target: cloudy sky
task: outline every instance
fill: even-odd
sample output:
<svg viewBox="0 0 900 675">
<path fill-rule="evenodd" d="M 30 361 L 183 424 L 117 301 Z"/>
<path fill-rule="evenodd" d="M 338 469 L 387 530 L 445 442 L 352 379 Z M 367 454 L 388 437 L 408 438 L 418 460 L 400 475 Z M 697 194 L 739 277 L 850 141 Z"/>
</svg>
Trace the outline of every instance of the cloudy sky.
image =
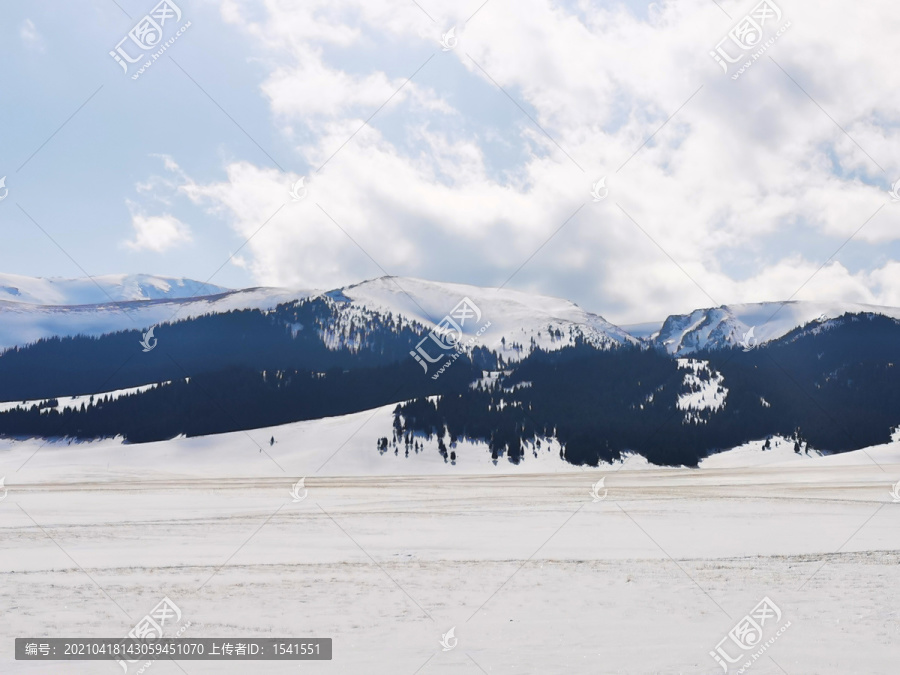
<svg viewBox="0 0 900 675">
<path fill-rule="evenodd" d="M 562 295 L 621 324 L 714 304 L 785 299 L 831 299 L 900 305 L 900 205 L 889 192 L 900 176 L 900 13 L 884 0 L 853 5 L 804 1 L 683 0 L 665 3 L 478 0 L 176 0 L 177 10 L 141 0 L 37 1 L 8 5 L 0 31 L 0 171 L 9 192 L 0 203 L 0 271 L 38 277 L 137 272 L 189 277 L 234 287 L 257 285 L 330 288 L 386 273 Z M 289 191 L 301 177 L 304 185 L 294 200 Z"/>
</svg>

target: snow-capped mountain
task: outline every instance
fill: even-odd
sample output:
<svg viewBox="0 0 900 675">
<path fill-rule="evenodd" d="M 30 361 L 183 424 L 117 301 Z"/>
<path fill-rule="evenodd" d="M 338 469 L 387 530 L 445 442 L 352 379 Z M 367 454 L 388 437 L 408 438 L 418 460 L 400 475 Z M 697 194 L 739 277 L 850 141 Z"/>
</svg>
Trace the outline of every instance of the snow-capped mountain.
<svg viewBox="0 0 900 675">
<path fill-rule="evenodd" d="M 169 279 L 144 275 L 95 278 L 116 301 L 112 301 L 89 280 L 49 280 L 7 276 L 0 278 L 0 282 L 17 281 L 18 299 L 14 302 L 0 300 L 0 349 L 32 343 L 44 337 L 83 335 L 94 336 L 240 309 L 271 310 L 280 304 L 319 298 L 334 307 L 334 318 L 319 327 L 321 337 L 331 349 L 358 348 L 359 334 L 385 322 L 390 315 L 424 336 L 467 297 L 472 303 L 471 316 L 454 319 L 466 338 L 474 338 L 468 350 L 481 345 L 511 361 L 521 360 L 537 346 L 549 351 L 573 344 L 578 337 L 599 348 L 638 343 L 635 338 L 614 325 L 566 300 L 502 289 L 495 289 L 401 277 L 384 277 L 329 291 L 258 288 L 233 291 L 185 279 Z M 71 303 L 57 302 L 65 297 L 76 301 Z"/>
<path fill-rule="evenodd" d="M 176 297 L 109 302 L 97 304 L 51 305 L 12 302 L 0 300 L 0 351 L 11 347 L 31 344 L 41 339 L 79 335 L 98 336 L 125 330 L 145 329 L 153 325 L 187 319 L 208 314 L 217 314 L 242 309 L 269 310 L 281 303 L 307 297 L 316 292 L 266 288 L 252 288 L 234 291 L 226 290 L 215 295 Z"/>
<path fill-rule="evenodd" d="M 818 325 L 827 325 L 831 321 L 845 314 L 872 313 L 900 320 L 900 308 L 851 303 L 792 301 L 725 305 L 716 308 L 698 309 L 689 314 L 668 316 L 659 331 L 646 338 L 650 343 L 670 354 L 682 356 L 706 349 L 720 349 L 738 346 L 753 347 L 782 337 L 797 328 L 814 322 Z"/>
<path fill-rule="evenodd" d="M 460 329 L 466 352 L 480 346 L 510 362 L 520 361 L 537 348 L 552 352 L 581 340 L 600 349 L 639 344 L 650 345 L 675 356 L 685 356 L 701 350 L 760 345 L 782 337 L 797 328 L 814 322 L 822 326 L 843 314 L 870 313 L 900 319 L 900 308 L 848 303 L 792 301 L 726 305 L 670 316 L 663 322 L 619 327 L 567 300 L 511 290 L 388 276 L 328 291 L 278 288 L 254 288 L 233 290 L 189 279 L 146 275 L 110 275 L 79 279 L 46 279 L 0 274 L 0 349 L 30 344 L 42 338 L 82 335 L 96 336 L 244 309 L 273 310 L 279 305 L 317 300 L 328 304 L 331 317 L 316 328 L 330 350 L 364 348 L 367 333 L 393 320 L 395 330 L 404 325 L 425 339 L 434 327 Z M 470 308 L 460 306 L 468 298 Z"/>
<path fill-rule="evenodd" d="M 192 282 L 151 284 L 167 297 L 151 298 L 144 279 L 117 279 L 118 294 L 132 299 L 70 305 L 0 300 L 0 346 L 0 370 L 0 435 L 86 438 L 121 437 L 136 443 L 253 429 L 344 415 L 389 405 L 395 413 L 391 436 L 373 439 L 373 450 L 416 453 L 427 439 L 452 463 L 453 445 L 466 438 L 486 446 L 493 461 L 505 454 L 513 463 L 553 448 L 553 453 L 573 463 L 597 463 L 634 451 L 659 464 L 695 464 L 708 453 L 777 434 L 822 450 L 845 451 L 884 441 L 900 424 L 900 384 L 893 365 L 900 362 L 900 309 L 849 304 L 797 302 L 723 306 L 670 317 L 661 324 L 632 326 L 635 335 L 566 300 L 513 291 L 396 277 L 384 277 L 328 291 L 256 288 L 195 297 L 186 290 Z M 46 283 L 19 283 L 19 297 L 47 301 Z M 742 344 L 760 349 L 733 349 Z"/>
<path fill-rule="evenodd" d="M 505 289 L 485 288 L 460 284 L 435 282 L 405 277 L 382 277 L 329 292 L 325 295 L 341 304 L 341 317 L 348 325 L 371 320 L 372 314 L 393 315 L 430 329 L 449 316 L 472 343 L 468 350 L 480 346 L 500 355 L 507 361 L 519 361 L 537 348 L 550 351 L 574 344 L 578 337 L 601 350 L 626 344 L 637 344 L 638 340 L 600 316 L 586 311 L 566 300 Z M 465 299 L 471 300 L 471 305 L 460 306 Z"/>
<path fill-rule="evenodd" d="M 46 305 L 0 301 L 0 402 L 91 394 L 175 380 L 189 374 L 220 372 L 227 368 L 248 367 L 260 373 L 294 370 L 323 372 L 335 368 L 348 372 L 369 368 L 424 368 L 430 379 L 446 358 L 465 354 L 470 368 L 493 369 L 522 361 L 537 348 L 551 353 L 581 343 L 602 351 L 639 342 L 619 328 L 565 300 L 512 291 L 395 277 L 384 277 L 327 292 L 268 288 L 228 291 L 203 297 L 143 299 L 86 305 Z M 140 337 L 152 325 L 161 348 L 135 359 L 133 354 L 147 348 Z M 465 377 L 466 368 L 457 367 L 450 379 Z"/>
<path fill-rule="evenodd" d="M 125 301 L 187 298 L 225 293 L 231 289 L 183 278 L 174 278 L 142 274 L 101 275 L 90 278 L 36 278 L 10 274 L 0 274 L 0 301 L 5 301 L 54 306 L 89 305 Z"/>
</svg>

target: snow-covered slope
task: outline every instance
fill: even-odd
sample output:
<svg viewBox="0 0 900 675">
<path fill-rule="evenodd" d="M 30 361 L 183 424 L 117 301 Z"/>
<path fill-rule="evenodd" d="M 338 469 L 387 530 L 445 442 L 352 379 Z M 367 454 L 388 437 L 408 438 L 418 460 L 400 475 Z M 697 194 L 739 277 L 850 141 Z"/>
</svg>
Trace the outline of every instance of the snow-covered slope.
<svg viewBox="0 0 900 675">
<path fill-rule="evenodd" d="M 17 401 L 0 402 L 0 414 L 14 410 L 22 410 L 27 411 L 36 406 L 44 415 L 52 410 L 60 413 L 69 410 L 78 410 L 83 407 L 88 409 L 96 407 L 104 401 L 114 401 L 124 396 L 143 393 L 159 386 L 166 386 L 172 382 L 167 381 L 157 384 L 151 384 L 110 391 L 101 392 L 97 394 L 82 395 L 67 397 L 58 397 L 54 399 L 41 399 Z"/>
<path fill-rule="evenodd" d="M 847 313 L 872 313 L 900 319 L 900 308 L 850 303 L 797 301 L 782 303 L 778 302 L 724 305 L 717 308 L 699 309 L 685 315 L 673 315 L 668 317 L 657 334 L 650 336 L 651 342 L 672 354 L 682 356 L 705 348 L 718 349 L 733 346 L 747 346 L 752 347 L 783 336 L 796 328 L 815 321 L 825 324 L 830 320 Z"/>
<path fill-rule="evenodd" d="M 26 345 L 42 338 L 79 335 L 95 336 L 123 330 L 143 329 L 153 325 L 208 314 L 248 308 L 270 309 L 281 303 L 310 296 L 318 292 L 267 288 L 254 288 L 198 297 L 144 300 L 87 305 L 45 305 L 0 301 L 0 350 L 18 345 Z"/>
<path fill-rule="evenodd" d="M 212 479 L 219 476 L 285 476 L 279 466 L 287 468 L 293 476 L 377 476 L 428 475 L 628 472 L 650 470 L 677 472 L 685 469 L 654 466 L 641 456 L 627 453 L 623 460 L 594 467 L 577 467 L 560 459 L 558 442 L 545 440 L 540 450 L 529 446 L 519 464 L 511 464 L 504 456 L 494 462 L 485 443 L 463 440 L 453 445 L 446 436 L 447 448 L 456 452 L 456 461 L 445 460 L 439 453 L 436 440 L 415 436 L 422 444 L 420 451 L 406 453 L 402 445 L 382 453 L 376 447 L 378 437 L 391 435 L 394 404 L 361 412 L 270 427 L 189 438 L 182 437 L 135 446 L 123 443 L 120 438 L 81 442 L 57 439 L 0 439 L 0 474 L 9 476 L 6 487 L 14 489 L 16 482 L 40 480 L 64 481 L 121 479 L 123 475 L 143 479 L 160 479 L 180 475 Z M 753 441 L 708 457 L 699 464 L 699 471 L 769 466 L 800 467 L 900 465 L 900 441 L 824 457 L 817 451 L 796 455 L 791 440 L 775 436 L 770 450 L 762 450 L 764 440 Z M 881 473 L 886 492 L 897 476 Z M 25 472 L 12 478 L 17 468 L 33 455 Z"/>
<path fill-rule="evenodd" d="M 759 466 L 797 462 L 802 462 L 823 457 L 822 453 L 814 449 L 804 452 L 794 453 L 794 440 L 777 435 L 770 438 L 770 447 L 767 451 L 763 449 L 765 441 L 759 440 L 751 441 L 740 446 L 714 454 L 700 461 L 699 469 L 721 469 L 750 466 Z M 862 451 L 853 451 L 844 454 L 858 456 Z M 895 452 L 900 446 L 898 445 L 893 448 Z M 859 456 L 856 461 L 861 461 Z"/>
<path fill-rule="evenodd" d="M 61 278 L 37 278 L 8 274 L 0 274 L 0 300 L 40 305 L 84 305 L 122 301 L 172 299 L 227 293 L 230 289 L 185 278 L 174 278 L 142 274 L 101 275 L 90 278 L 65 279 Z"/>
<path fill-rule="evenodd" d="M 680 369 L 686 370 L 683 383 L 688 392 L 680 396 L 676 404 L 678 409 L 685 411 L 684 423 L 701 424 L 707 423 L 709 416 L 721 410 L 725 407 L 729 389 L 723 386 L 724 380 L 722 374 L 710 368 L 708 361 L 680 358 L 676 360 Z"/>
<path fill-rule="evenodd" d="M 466 341 L 473 339 L 471 347 L 483 346 L 502 355 L 507 361 L 516 361 L 528 355 L 534 347 L 553 350 L 572 345 L 580 335 L 587 342 L 603 349 L 625 344 L 635 344 L 639 341 L 620 328 L 566 300 L 505 289 L 485 288 L 467 285 L 435 282 L 405 277 L 383 277 L 327 293 L 333 299 L 347 304 L 342 313 L 347 321 L 364 320 L 363 315 L 372 312 L 399 316 L 431 328 L 448 316 L 461 328 Z M 460 305 L 467 298 L 472 304 Z"/>
<path fill-rule="evenodd" d="M 512 464 L 504 457 L 494 462 L 486 443 L 464 440 L 448 445 L 457 455 L 454 461 L 445 460 L 439 453 L 436 440 L 417 436 L 423 447 L 417 452 L 390 449 L 382 454 L 376 447 L 378 437 L 391 435 L 394 403 L 374 409 L 346 415 L 249 430 L 142 444 L 138 452 L 118 438 L 86 442 L 0 439 L 0 475 L 9 474 L 41 446 L 41 450 L 29 464 L 29 471 L 49 472 L 56 476 L 70 479 L 76 474 L 101 478 L 110 463 L 119 470 L 140 475 L 181 473 L 209 477 L 240 472 L 244 475 L 283 475 L 278 466 L 289 467 L 298 476 L 456 474 L 504 474 L 574 472 L 582 470 L 560 459 L 558 442 L 545 442 L 540 450 L 530 449 L 519 464 Z M 641 457 L 632 457 L 626 466 L 630 469 L 652 467 Z M 607 466 L 613 468 L 621 467 L 620 462 Z"/>
<path fill-rule="evenodd" d="M 208 478 L 239 474 L 245 476 L 284 476 L 279 467 L 289 467 L 298 476 L 331 476 L 513 474 L 592 472 L 598 468 L 575 466 L 561 459 L 559 441 L 545 438 L 540 449 L 530 445 L 517 465 L 503 456 L 493 461 L 487 443 L 465 439 L 453 443 L 445 436 L 447 448 L 455 453 L 455 460 L 445 459 L 439 452 L 436 438 L 413 437 L 421 444 L 420 450 L 407 452 L 402 445 L 380 453 L 377 447 L 377 438 L 391 435 L 395 403 L 361 412 L 270 427 L 187 438 L 181 436 L 168 440 L 142 444 L 138 451 L 118 438 L 83 442 L 55 439 L 48 442 L 41 439 L 0 439 L 0 476 L 10 474 L 40 447 L 40 451 L 28 464 L 28 477 L 36 472 L 59 479 L 88 478 L 102 480 L 109 477 L 108 468 L 110 464 L 118 471 L 146 478 L 150 476 L 194 475 Z M 642 456 L 626 452 L 622 460 L 600 464 L 600 470 L 669 470 L 651 464 Z"/>
</svg>

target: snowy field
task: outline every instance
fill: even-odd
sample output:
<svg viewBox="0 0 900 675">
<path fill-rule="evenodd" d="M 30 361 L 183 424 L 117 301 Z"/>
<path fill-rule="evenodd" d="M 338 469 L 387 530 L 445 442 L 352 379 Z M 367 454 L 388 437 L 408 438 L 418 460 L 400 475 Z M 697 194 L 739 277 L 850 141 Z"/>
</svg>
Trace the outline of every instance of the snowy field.
<svg viewBox="0 0 900 675">
<path fill-rule="evenodd" d="M 709 653 L 766 596 L 778 607 L 787 628 L 746 673 L 795 675 L 896 673 L 900 606 L 900 504 L 893 501 L 890 487 L 900 479 L 900 442 L 833 457 L 797 457 L 786 440 L 764 453 L 754 444 L 711 458 L 699 469 L 661 469 L 637 460 L 585 472 L 560 462 L 557 451 L 544 449 L 517 468 L 502 459 L 495 467 L 482 447 L 460 445 L 456 465 L 446 464 L 431 445 L 417 456 L 379 455 L 373 438 L 389 434 L 390 409 L 251 432 L 136 446 L 109 442 L 67 445 L 27 441 L 0 445 L 0 475 L 6 475 L 7 497 L 0 502 L 2 627 L 0 673 L 122 673 L 114 662 L 55 662 L 49 666 L 12 660 L 14 636 L 122 637 L 166 595 L 182 609 L 183 637 L 332 637 L 335 651 L 332 662 L 155 661 L 152 673 L 348 673 L 352 674 L 523 673 L 710 674 L 724 672 Z M 456 646 L 444 652 L 439 640 L 453 627 Z M 305 485 L 291 493 L 294 482 L 305 475 Z"/>
</svg>

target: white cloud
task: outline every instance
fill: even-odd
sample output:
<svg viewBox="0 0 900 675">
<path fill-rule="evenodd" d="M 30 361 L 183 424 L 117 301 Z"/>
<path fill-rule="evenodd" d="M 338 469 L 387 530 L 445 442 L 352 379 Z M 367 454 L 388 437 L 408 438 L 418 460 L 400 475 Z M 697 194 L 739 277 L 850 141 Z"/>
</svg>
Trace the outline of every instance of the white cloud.
<svg viewBox="0 0 900 675">
<path fill-rule="evenodd" d="M 25 46 L 43 52 L 45 48 L 43 39 L 37 30 L 36 26 L 31 20 L 26 18 L 19 28 L 19 34 Z"/>
<path fill-rule="evenodd" d="M 398 77 L 391 82 L 384 73 L 378 72 L 362 77 L 354 76 L 324 64 L 319 56 L 308 51 L 306 58 L 299 59 L 299 63 L 289 68 L 279 68 L 263 83 L 262 90 L 268 98 L 273 111 L 280 115 L 311 118 L 324 115 L 332 117 L 364 107 L 373 110 L 379 106 L 401 87 L 403 79 Z M 309 92 L 316 92 L 312 97 Z"/>
<path fill-rule="evenodd" d="M 223 17 L 253 36 L 271 66 L 260 88 L 299 155 L 314 169 L 329 161 L 310 181 L 308 199 L 292 204 L 286 192 L 296 177 L 246 162 L 230 162 L 225 181 L 201 185 L 181 176 L 182 190 L 197 202 L 226 216 L 240 235 L 248 239 L 282 204 L 286 204 L 242 251 L 258 283 L 324 287 L 356 281 L 382 272 L 369 256 L 390 273 L 476 283 L 502 283 L 523 261 L 544 246 L 513 280 L 513 286 L 568 297 L 624 323 L 712 304 L 695 282 L 719 302 L 785 299 L 822 265 L 821 249 L 833 250 L 889 199 L 883 187 L 900 176 L 900 71 L 885 66 L 884 46 L 894 44 L 900 17 L 883 1 L 853 10 L 781 3 L 791 29 L 736 82 L 725 76 L 708 53 L 735 23 L 707 0 L 655 4 L 648 18 L 635 16 L 619 4 L 603 7 L 578 2 L 572 11 L 546 0 L 488 4 L 462 29 L 455 50 L 442 53 L 435 42 L 446 28 L 467 18 L 450 13 L 433 23 L 410 2 L 389 0 L 292 3 L 269 0 L 262 19 L 245 2 L 223 2 Z M 843 298 L 866 302 L 895 302 L 900 292 L 893 261 L 851 273 L 838 261 L 819 271 L 797 297 Z M 900 241 L 900 205 L 887 204 L 854 238 L 861 243 L 882 244 Z M 523 155 L 497 172 L 488 140 L 499 135 Z M 359 127 L 432 52 L 434 58 L 368 126 Z M 479 126 L 469 116 L 488 109 L 500 120 L 515 119 L 515 127 Z M 804 227 L 814 238 L 779 249 L 778 238 L 791 228 Z M 605 174 L 611 195 L 604 202 L 590 203 L 590 184 Z M 737 251 L 752 273 L 737 279 L 725 261 Z M 535 118 L 539 130 L 492 83 L 498 83 Z M 735 21 L 756 3 L 725 2 Z M 379 131 L 379 121 L 394 111 L 403 121 Z M 548 242 L 548 237 L 583 203 L 580 213 Z M 815 103 L 770 59 L 770 55 L 815 99 Z M 667 120 L 702 85 L 692 100 Z M 654 138 L 628 160 L 652 133 Z"/>
<path fill-rule="evenodd" d="M 189 227 L 170 214 L 166 214 L 155 216 L 147 215 L 141 211 L 133 203 L 127 202 L 131 213 L 134 238 L 122 243 L 128 248 L 136 251 L 147 250 L 160 253 L 170 249 L 180 244 L 192 241 L 192 235 Z"/>
</svg>

